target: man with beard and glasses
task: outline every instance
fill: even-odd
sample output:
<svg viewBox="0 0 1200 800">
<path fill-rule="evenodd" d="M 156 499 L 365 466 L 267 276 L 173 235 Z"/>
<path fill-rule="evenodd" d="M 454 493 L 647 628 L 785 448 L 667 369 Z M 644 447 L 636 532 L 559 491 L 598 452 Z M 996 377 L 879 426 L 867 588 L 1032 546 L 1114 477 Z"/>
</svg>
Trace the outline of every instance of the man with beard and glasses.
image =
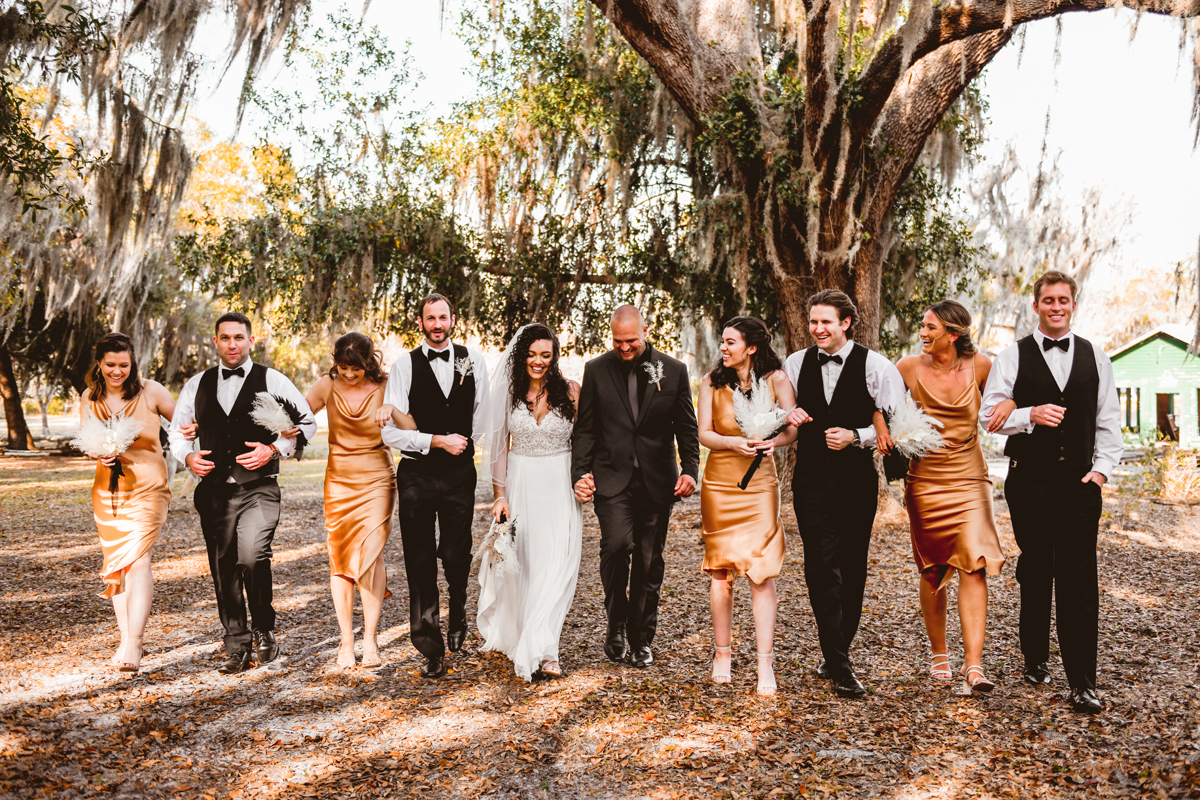
<svg viewBox="0 0 1200 800">
<path fill-rule="evenodd" d="M 456 652 L 462 648 L 467 632 L 466 599 L 471 557 L 476 479 L 473 440 L 483 428 L 478 414 L 487 390 L 488 374 L 483 355 L 451 340 L 456 318 L 448 298 L 432 293 L 420 301 L 418 323 L 424 335 L 424 343 L 392 364 L 383 400 L 413 421 L 412 429 L 403 429 L 390 420 L 382 431 L 383 441 L 404 454 L 396 470 L 398 515 L 410 598 L 410 629 L 413 645 L 427 659 L 418 672 L 426 678 L 436 679 L 446 674 L 445 649 Z M 440 625 L 437 562 L 440 558 L 449 590 L 449 623 L 445 642 Z"/>
</svg>

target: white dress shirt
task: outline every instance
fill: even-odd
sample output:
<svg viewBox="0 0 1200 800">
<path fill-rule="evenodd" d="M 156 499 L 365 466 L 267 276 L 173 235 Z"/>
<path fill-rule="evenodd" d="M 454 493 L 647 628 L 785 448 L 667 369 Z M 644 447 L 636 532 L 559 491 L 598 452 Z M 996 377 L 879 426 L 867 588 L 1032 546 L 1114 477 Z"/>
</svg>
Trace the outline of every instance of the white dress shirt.
<svg viewBox="0 0 1200 800">
<path fill-rule="evenodd" d="M 192 377 L 184 386 L 177 401 L 175 412 L 169 431 L 169 442 L 172 453 L 179 462 L 183 463 L 187 455 L 199 449 L 199 439 L 187 441 L 179 428 L 195 422 L 195 402 L 199 384 L 204 372 Z M 317 434 L 317 423 L 305 398 L 285 376 L 273 369 L 267 367 L 266 386 L 269 393 L 288 400 L 298 408 L 304 416 L 299 426 L 307 441 L 311 441 Z M 240 377 L 235 375 L 225 378 L 224 370 L 229 369 L 222 364 L 218 365 L 216 399 L 225 413 L 229 414 L 253 365 L 252 359 L 247 358 L 240 366 L 246 375 Z M 296 440 L 279 437 L 273 442 L 262 442 L 275 445 L 283 459 L 289 457 L 295 450 Z"/>
<path fill-rule="evenodd" d="M 1092 346 L 1095 357 L 1099 379 L 1098 386 L 1095 445 L 1096 451 L 1092 469 L 1108 478 L 1120 461 L 1124 448 L 1121 426 L 1121 411 L 1110 359 L 1094 342 Z M 1014 343 L 1001 352 L 994 360 L 984 392 L 980 414 L 981 419 L 991 418 L 997 404 L 1012 398 L 1019 365 L 1018 345 Z M 1060 389 L 1065 389 L 1071 373 L 1075 350 L 1075 336 L 1070 331 L 1064 338 L 1071 342 L 1066 353 L 1058 348 L 1044 349 L 1043 343 L 1048 337 L 1038 329 L 1033 334 L 1037 347 Z M 1035 424 L 1031 419 L 1032 406 L 1014 409 L 998 433 L 1008 435 L 1033 432 Z"/>
<path fill-rule="evenodd" d="M 385 390 L 384 403 L 391 405 L 404 414 L 409 414 L 409 392 L 412 380 L 412 352 L 402 355 L 392 364 Z M 488 376 L 486 360 L 480 352 L 468 347 L 467 350 L 471 365 L 471 375 L 475 382 L 475 390 L 471 439 L 475 442 L 482 434 L 483 422 L 480 411 L 487 390 Z M 427 454 L 431 448 L 432 434 L 419 431 L 399 429 L 390 419 L 381 433 L 384 443 L 397 450 Z M 451 348 L 449 360 L 435 359 L 429 362 L 435 377 L 444 395 L 448 397 L 454 381 L 462 379 L 460 366 L 454 363 L 453 344 L 448 341 L 445 348 Z M 427 358 L 431 348 L 427 342 L 423 342 L 419 352 L 421 357 Z"/>
<path fill-rule="evenodd" d="M 882 354 L 868 349 L 865 367 L 866 388 L 880 411 L 890 411 L 904 402 L 905 385 L 902 377 L 895 366 Z M 841 356 L 843 363 L 828 361 L 820 367 L 825 397 L 827 404 L 831 401 L 844 365 L 855 344 L 852 339 L 848 339 L 845 345 L 837 352 L 829 355 Z M 785 365 L 785 371 L 798 395 L 798 380 L 807 350 L 802 350 L 788 356 Z M 860 440 L 859 446 L 863 448 L 874 447 L 876 440 L 876 432 L 873 426 L 858 429 Z"/>
</svg>

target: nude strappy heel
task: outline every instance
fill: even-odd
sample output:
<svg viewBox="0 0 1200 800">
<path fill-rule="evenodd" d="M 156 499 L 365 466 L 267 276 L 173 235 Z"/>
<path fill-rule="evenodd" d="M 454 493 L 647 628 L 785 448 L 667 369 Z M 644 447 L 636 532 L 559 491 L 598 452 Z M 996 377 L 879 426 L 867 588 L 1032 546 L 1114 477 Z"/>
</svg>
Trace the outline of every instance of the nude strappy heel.
<svg viewBox="0 0 1200 800">
<path fill-rule="evenodd" d="M 975 665 L 966 668 L 966 672 L 963 675 L 965 682 L 972 693 L 989 693 L 995 688 L 994 684 L 987 678 L 981 666 Z"/>
<path fill-rule="evenodd" d="M 772 666 L 773 662 L 773 651 L 766 653 L 756 653 L 760 662 L 758 667 L 759 671 L 759 677 L 756 691 L 759 696 L 767 697 L 774 696 L 777 690 L 777 686 Z M 770 678 L 769 682 L 763 680 L 761 659 L 767 659 L 767 667 L 770 672 Z"/>
<path fill-rule="evenodd" d="M 952 678 L 951 663 L 948 654 L 942 653 L 936 653 L 932 655 L 930 667 L 930 673 L 933 678 L 940 681 L 950 681 Z"/>
<path fill-rule="evenodd" d="M 119 671 L 129 673 L 137 673 L 140 668 L 140 664 L 143 653 L 142 643 L 143 637 L 129 637 L 126 641 L 125 649 L 127 654 L 130 650 L 136 652 L 136 661 L 130 656 L 126 654 L 121 656 L 118 666 Z"/>
<path fill-rule="evenodd" d="M 713 683 L 729 683 L 731 680 L 731 662 L 723 671 L 719 671 L 716 665 L 716 660 L 714 656 L 712 676 Z M 731 653 L 731 645 L 729 646 L 713 646 L 716 653 Z"/>
</svg>

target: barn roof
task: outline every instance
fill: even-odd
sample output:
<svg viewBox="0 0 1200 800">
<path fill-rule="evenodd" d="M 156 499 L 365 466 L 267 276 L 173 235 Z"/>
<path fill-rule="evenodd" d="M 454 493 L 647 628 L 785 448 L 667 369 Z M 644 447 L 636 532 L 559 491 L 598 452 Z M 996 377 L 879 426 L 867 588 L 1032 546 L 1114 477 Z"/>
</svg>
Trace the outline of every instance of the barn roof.
<svg viewBox="0 0 1200 800">
<path fill-rule="evenodd" d="M 1156 327 L 1108 352 L 1110 360 L 1140 344 L 1161 334 L 1177 341 L 1185 348 L 1189 347 L 1197 329 L 1189 323 L 1168 323 Z"/>
</svg>

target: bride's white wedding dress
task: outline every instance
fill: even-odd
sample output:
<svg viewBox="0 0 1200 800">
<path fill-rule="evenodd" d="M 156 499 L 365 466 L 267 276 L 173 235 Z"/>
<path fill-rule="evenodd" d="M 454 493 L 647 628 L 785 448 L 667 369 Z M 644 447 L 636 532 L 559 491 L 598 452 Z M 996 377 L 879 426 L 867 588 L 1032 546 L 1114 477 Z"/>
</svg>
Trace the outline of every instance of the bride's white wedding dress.
<svg viewBox="0 0 1200 800">
<path fill-rule="evenodd" d="M 539 424 L 524 404 L 510 410 L 507 421 L 512 443 L 508 454 L 505 493 L 516 527 L 515 540 L 520 571 L 509 571 L 501 581 L 496 579 L 491 559 L 496 554 L 490 548 L 482 555 L 479 570 L 480 591 L 476 626 L 485 640 L 484 649 L 505 653 L 513 662 L 516 674 L 528 682 L 544 661 L 557 661 L 562 626 L 575 594 L 582 549 L 582 509 L 575 498 L 570 478 L 572 422 L 551 410 Z"/>
</svg>

